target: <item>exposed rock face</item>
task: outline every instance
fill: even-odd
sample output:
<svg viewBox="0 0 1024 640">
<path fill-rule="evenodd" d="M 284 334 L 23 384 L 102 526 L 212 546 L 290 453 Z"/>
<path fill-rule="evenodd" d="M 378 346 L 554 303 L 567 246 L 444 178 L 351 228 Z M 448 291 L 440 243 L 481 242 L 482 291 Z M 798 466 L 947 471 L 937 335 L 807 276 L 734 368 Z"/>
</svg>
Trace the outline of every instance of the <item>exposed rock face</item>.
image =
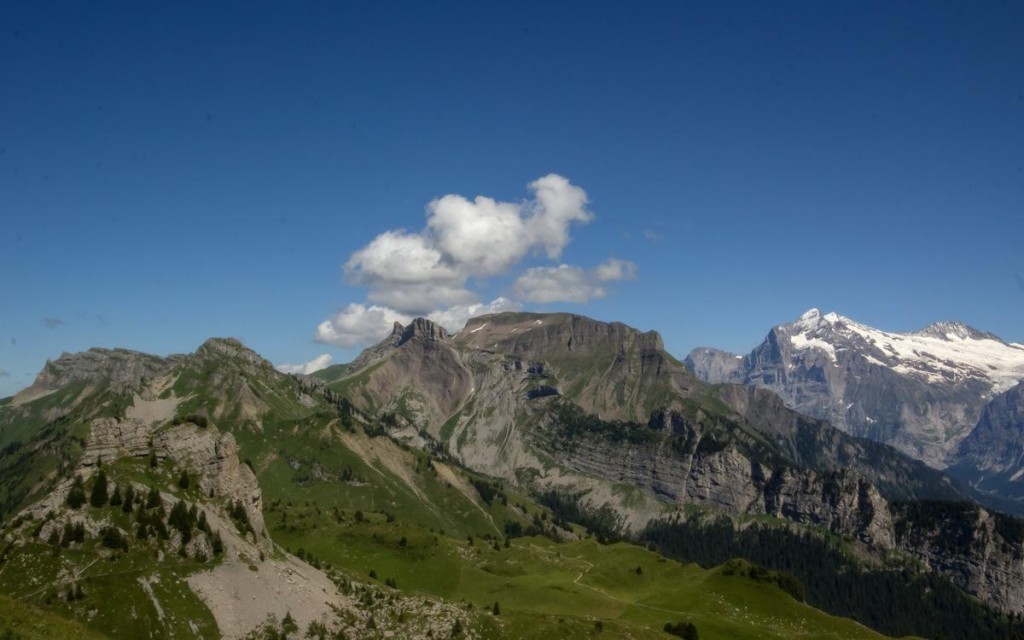
<svg viewBox="0 0 1024 640">
<path fill-rule="evenodd" d="M 238 458 L 239 448 L 232 434 L 186 424 L 182 424 L 162 432 L 153 439 L 154 450 L 161 456 L 167 456 L 191 470 L 199 473 L 199 486 L 205 495 L 211 495 L 233 501 L 238 501 L 242 504 L 255 531 L 262 534 L 265 530 L 262 512 L 262 495 L 255 473 Z"/>
<path fill-rule="evenodd" d="M 961 500 L 965 498 L 944 475 L 920 462 L 911 460 L 889 447 L 867 439 L 851 437 L 823 421 L 810 418 L 787 407 L 778 396 L 768 390 L 737 385 L 725 385 L 717 390 L 717 397 L 760 431 L 768 436 L 779 447 L 786 457 L 802 467 L 819 470 L 851 469 L 870 481 L 890 499 L 936 499 Z"/>
<path fill-rule="evenodd" d="M 32 385 L 15 396 L 16 404 L 78 382 L 108 385 L 116 391 L 138 388 L 144 380 L 155 378 L 167 372 L 176 362 L 177 358 L 165 358 L 123 349 L 106 349 L 94 348 L 84 352 L 72 354 L 64 353 L 56 361 L 48 361 Z"/>
<path fill-rule="evenodd" d="M 761 345 L 742 358 L 713 349 L 696 349 L 685 362 L 703 380 L 714 383 L 732 382 L 768 388 L 782 397 L 788 406 L 806 414 L 826 420 L 849 433 L 888 444 L 939 469 L 956 462 L 956 448 L 976 424 L 986 402 L 1024 377 L 1024 346 L 1012 344 L 959 323 L 937 323 L 915 333 L 884 332 L 831 313 L 826 315 L 812 309 L 795 322 L 773 328 Z"/>
<path fill-rule="evenodd" d="M 397 347 L 402 339 L 405 329 L 400 323 L 395 322 L 393 326 L 392 331 L 387 337 L 377 344 L 364 350 L 349 366 L 346 371 L 357 371 L 362 369 L 369 365 L 382 359 Z"/>
<path fill-rule="evenodd" d="M 975 429 L 961 443 L 957 452 L 958 462 L 948 470 L 950 474 L 968 483 L 977 490 L 987 494 L 991 494 L 1019 503 L 1024 500 L 1024 381 L 987 403 Z"/>
<path fill-rule="evenodd" d="M 199 485 L 205 495 L 241 502 L 255 531 L 263 533 L 262 494 L 254 472 L 238 458 L 239 447 L 231 433 L 221 433 L 213 428 L 203 428 L 186 423 L 157 431 L 158 424 L 145 424 L 135 420 L 119 420 L 108 418 L 101 418 L 93 421 L 91 430 L 81 462 L 82 467 L 91 467 L 102 461 L 111 461 L 124 456 L 144 457 L 154 453 L 161 460 L 169 458 L 198 476 Z"/>
<path fill-rule="evenodd" d="M 150 441 L 151 427 L 134 420 L 124 421 L 112 418 L 98 418 L 92 422 L 90 433 L 80 464 L 84 466 L 94 466 L 105 461 L 109 462 L 123 455 L 136 456 L 144 456 L 149 454 L 151 450 Z"/>
<path fill-rule="evenodd" d="M 398 340 L 394 339 L 401 325 L 397 325 L 391 336 L 374 348 L 375 352 L 366 368 L 359 371 L 370 373 L 357 382 L 359 393 L 352 394 L 352 402 L 362 411 L 381 410 L 391 412 L 420 428 L 437 431 L 444 422 L 465 400 L 472 390 L 471 376 L 444 329 L 431 321 L 419 318 L 402 330 Z"/>
<path fill-rule="evenodd" d="M 902 504 L 894 509 L 897 520 L 895 529 L 897 548 L 951 579 L 955 584 L 1001 610 L 1019 614 L 1024 612 L 1024 555 L 1019 521 L 1011 524 L 1007 518 L 971 504 L 933 505 L 930 511 L 913 504 Z"/>
<path fill-rule="evenodd" d="M 607 323 L 572 314 L 504 313 L 477 317 L 470 320 L 454 341 L 463 349 L 501 354 L 519 361 L 544 363 L 561 393 L 586 410 L 605 419 L 623 419 L 646 420 L 655 408 L 672 406 L 678 396 L 689 394 L 697 382 L 687 370 L 664 351 L 663 341 L 657 332 L 640 332 L 621 323 Z"/>
<path fill-rule="evenodd" d="M 767 514 L 785 518 L 798 523 L 816 525 L 837 533 L 859 536 L 865 542 L 883 548 L 893 548 L 891 519 L 886 503 L 870 483 L 851 471 L 838 471 L 823 473 L 782 467 L 774 468 L 751 459 L 735 446 L 708 453 L 691 452 L 683 454 L 672 448 L 659 445 L 619 444 L 596 438 L 561 441 L 552 433 L 534 435 L 539 446 L 558 452 L 562 465 L 574 472 L 652 491 L 665 501 L 676 504 L 693 504 L 716 509 L 732 515 Z"/>
</svg>

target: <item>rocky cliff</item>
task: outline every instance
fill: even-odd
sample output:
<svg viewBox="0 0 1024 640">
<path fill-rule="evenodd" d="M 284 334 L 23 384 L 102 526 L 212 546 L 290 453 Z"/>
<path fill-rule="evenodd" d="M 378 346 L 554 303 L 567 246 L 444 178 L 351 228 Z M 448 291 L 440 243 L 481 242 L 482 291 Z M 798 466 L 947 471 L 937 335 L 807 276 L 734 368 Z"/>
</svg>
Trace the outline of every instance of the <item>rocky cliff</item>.
<svg viewBox="0 0 1024 640">
<path fill-rule="evenodd" d="M 1018 512 L 1024 499 L 1024 381 L 997 396 L 985 406 L 975 429 L 961 442 L 957 452 L 957 462 L 948 469 L 949 473 L 986 495 L 1006 501 L 1008 507 L 1015 507 Z"/>
</svg>

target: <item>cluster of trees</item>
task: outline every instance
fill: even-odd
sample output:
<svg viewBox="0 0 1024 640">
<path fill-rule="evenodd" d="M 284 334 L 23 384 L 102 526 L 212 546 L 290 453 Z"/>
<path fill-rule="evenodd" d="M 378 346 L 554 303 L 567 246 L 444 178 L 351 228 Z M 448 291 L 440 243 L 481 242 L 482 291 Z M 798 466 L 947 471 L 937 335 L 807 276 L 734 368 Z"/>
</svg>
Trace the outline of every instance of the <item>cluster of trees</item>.
<svg viewBox="0 0 1024 640">
<path fill-rule="evenodd" d="M 727 518 L 715 522 L 701 523 L 662 520 L 652 523 L 641 533 L 640 539 L 668 557 L 709 567 L 740 557 L 772 570 L 789 572 L 806 590 L 806 602 L 831 614 L 852 618 L 887 635 L 943 638 L 966 637 L 982 640 L 1024 637 L 1024 625 L 987 607 L 964 593 L 948 580 L 934 573 L 910 568 L 893 569 L 865 567 L 831 543 L 811 534 L 764 526 L 751 526 L 738 531 Z"/>
<path fill-rule="evenodd" d="M 93 479 L 87 502 L 93 507 L 100 508 L 107 506 L 120 509 L 124 514 L 135 514 L 135 534 L 137 539 L 144 540 L 153 537 L 162 540 L 170 539 L 171 530 L 179 531 L 183 546 L 191 541 L 197 530 L 203 532 L 211 542 L 213 553 L 219 556 L 225 548 L 219 532 L 214 532 L 207 521 L 206 513 L 199 510 L 195 503 L 190 506 L 183 501 L 178 501 L 167 515 L 160 491 L 152 486 L 145 496 L 137 494 L 131 482 L 118 484 L 111 494 L 105 470 L 101 468 Z M 58 537 L 56 530 L 51 533 L 49 543 L 66 547 L 73 542 L 83 542 L 85 537 L 84 526 L 80 523 L 74 525 L 67 523 L 63 535 Z M 100 542 L 108 548 L 128 551 L 128 539 L 117 527 L 107 526 L 100 533 Z M 77 510 L 86 503 L 86 488 L 81 476 L 76 476 L 66 499 L 68 506 Z M 239 501 L 232 505 L 230 513 L 242 529 L 252 530 L 248 517 Z M 190 481 L 187 472 L 182 472 L 178 483 L 181 488 L 188 488 Z"/>
<path fill-rule="evenodd" d="M 642 444 L 654 441 L 658 437 L 657 431 L 648 425 L 631 421 L 605 421 L 594 415 L 588 414 L 576 405 L 569 402 L 561 402 L 555 406 L 554 413 L 556 421 L 563 435 L 570 440 L 582 435 L 595 434 L 614 442 L 620 442 L 624 441 L 634 444 Z"/>
<path fill-rule="evenodd" d="M 208 428 L 209 423 L 207 417 L 203 415 L 195 413 L 191 413 L 183 416 L 175 416 L 172 421 L 173 425 L 177 426 L 177 425 L 189 423 L 195 424 L 201 428 Z"/>
<path fill-rule="evenodd" d="M 665 624 L 663 630 L 668 634 L 676 636 L 685 640 L 699 640 L 699 635 L 696 627 L 692 622 L 683 621 L 674 623 L 668 622 Z"/>
<path fill-rule="evenodd" d="M 489 505 L 497 498 L 502 504 L 507 506 L 508 502 L 507 496 L 496 483 L 480 479 L 470 476 L 469 480 L 484 501 Z"/>
<path fill-rule="evenodd" d="M 237 500 L 232 503 L 229 511 L 229 515 L 234 522 L 239 532 L 243 534 L 252 533 L 255 535 L 255 531 L 251 524 L 248 514 L 241 500 Z"/>
<path fill-rule="evenodd" d="M 572 494 L 550 490 L 536 495 L 538 502 L 552 510 L 556 517 L 556 524 L 564 528 L 568 528 L 568 522 L 575 522 L 584 526 L 595 535 L 599 543 L 606 544 L 623 539 L 621 535 L 622 518 L 614 508 L 607 504 L 598 509 L 590 508 L 582 502 L 582 494 L 576 493 Z"/>
</svg>

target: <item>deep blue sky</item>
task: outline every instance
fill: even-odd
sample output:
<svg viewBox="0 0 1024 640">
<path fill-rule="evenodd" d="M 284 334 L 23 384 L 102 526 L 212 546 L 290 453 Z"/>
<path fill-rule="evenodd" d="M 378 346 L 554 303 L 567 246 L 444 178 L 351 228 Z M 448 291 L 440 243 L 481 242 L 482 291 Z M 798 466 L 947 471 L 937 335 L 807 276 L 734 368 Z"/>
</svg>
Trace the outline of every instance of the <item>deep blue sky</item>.
<svg viewBox="0 0 1024 640">
<path fill-rule="evenodd" d="M 159 353 L 191 351 L 210 335 L 235 335 L 276 363 L 301 362 L 326 352 L 342 363 L 354 353 L 313 341 L 317 325 L 352 302 L 365 303 L 367 289 L 344 279 L 342 264 L 383 231 L 423 229 L 427 202 L 450 193 L 517 202 L 529 197 L 527 183 L 553 172 L 586 190 L 593 221 L 571 226 L 572 239 L 557 260 L 534 252 L 506 273 L 468 283 L 482 302 L 509 291 L 525 267 L 570 264 L 589 269 L 611 256 L 636 263 L 638 278 L 610 286 L 607 297 L 581 304 L 525 304 L 529 309 L 565 309 L 661 332 L 675 355 L 704 344 L 745 352 L 774 324 L 793 319 L 812 305 L 885 329 L 908 330 L 952 318 L 1024 343 L 1024 4 L 1018 2 L 750 3 L 624 3 L 596 10 L 588 3 L 301 3 L 7 2 L 0 9 L 0 267 L 3 285 L 0 334 L 0 397 L 27 385 L 48 357 L 93 346 L 121 346 Z"/>
</svg>

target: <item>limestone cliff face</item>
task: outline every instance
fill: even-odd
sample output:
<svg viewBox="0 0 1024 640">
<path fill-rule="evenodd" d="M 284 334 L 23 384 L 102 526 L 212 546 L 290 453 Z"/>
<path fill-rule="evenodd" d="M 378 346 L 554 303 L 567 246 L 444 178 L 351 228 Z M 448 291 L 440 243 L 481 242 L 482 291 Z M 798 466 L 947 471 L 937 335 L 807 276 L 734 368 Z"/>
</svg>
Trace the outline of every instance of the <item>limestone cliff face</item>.
<svg viewBox="0 0 1024 640">
<path fill-rule="evenodd" d="M 130 350 L 93 348 L 85 352 L 72 354 L 64 353 L 57 360 L 48 361 L 32 385 L 15 396 L 14 402 L 18 404 L 77 383 L 107 386 L 118 392 L 140 387 L 145 380 L 152 379 L 164 374 L 178 361 L 179 357 L 164 358 Z"/>
<path fill-rule="evenodd" d="M 464 350 L 498 353 L 520 361 L 543 362 L 561 393 L 586 410 L 605 419 L 626 419 L 645 420 L 656 406 L 672 406 L 678 396 L 690 393 L 696 382 L 684 366 L 666 353 L 658 332 L 640 332 L 621 323 L 607 323 L 572 314 L 503 313 L 472 318 L 454 340 Z"/>
<path fill-rule="evenodd" d="M 109 418 L 101 418 L 94 421 L 80 463 L 82 467 L 93 467 L 102 462 L 110 462 L 122 457 L 144 457 L 152 454 L 162 461 L 168 458 L 195 476 L 204 495 L 232 502 L 241 502 L 255 531 L 262 535 L 265 531 L 262 513 L 262 495 L 255 473 L 238 459 L 239 448 L 231 433 L 223 433 L 212 427 L 202 428 L 189 422 L 167 428 L 160 423 L 145 423 L 135 419 L 118 420 Z"/>
<path fill-rule="evenodd" d="M 602 437 L 568 437 L 553 423 L 532 433 L 530 437 L 537 448 L 557 453 L 556 457 L 565 468 L 577 473 L 652 492 L 662 501 L 673 505 L 689 504 L 712 508 L 734 516 L 764 514 L 785 518 L 794 522 L 819 526 L 839 534 L 856 536 L 866 543 L 885 549 L 893 548 L 892 522 L 887 503 L 867 479 L 853 471 L 842 469 L 819 471 L 765 463 L 753 458 L 739 443 L 703 445 L 699 427 L 681 426 L 688 435 L 683 441 L 665 434 L 645 442 L 624 442 Z"/>
<path fill-rule="evenodd" d="M 463 404 L 473 389 L 470 372 L 466 369 L 458 352 L 444 329 L 431 321 L 419 318 L 406 327 L 396 325 L 391 335 L 358 359 L 368 363 L 361 369 L 353 371 L 353 376 L 332 384 L 331 388 L 345 390 L 355 406 L 365 412 L 388 412 L 418 428 L 436 432 L 449 416 Z"/>
<path fill-rule="evenodd" d="M 1024 533 L 1019 522 L 970 504 L 920 504 L 897 504 L 893 510 L 896 517 L 896 548 L 951 579 L 955 584 L 1001 610 L 1021 614 L 1024 610 Z"/>
</svg>

